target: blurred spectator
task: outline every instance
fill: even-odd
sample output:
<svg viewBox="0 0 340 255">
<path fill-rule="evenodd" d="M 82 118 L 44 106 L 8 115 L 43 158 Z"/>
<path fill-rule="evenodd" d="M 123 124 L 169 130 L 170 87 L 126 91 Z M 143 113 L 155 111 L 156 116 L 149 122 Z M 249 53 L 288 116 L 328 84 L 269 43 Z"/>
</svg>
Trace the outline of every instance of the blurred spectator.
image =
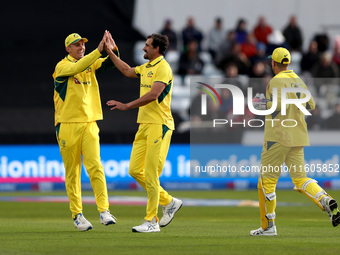
<svg viewBox="0 0 340 255">
<path fill-rule="evenodd" d="M 249 75 L 252 78 L 262 78 L 266 75 L 265 64 L 261 61 L 256 62 L 252 67 Z"/>
<path fill-rule="evenodd" d="M 318 63 L 319 61 L 318 45 L 316 41 L 314 40 L 310 42 L 308 52 L 304 53 L 301 60 L 300 64 L 301 70 L 302 72 L 306 72 L 311 73 L 311 71 L 314 65 Z"/>
<path fill-rule="evenodd" d="M 228 64 L 225 69 L 225 74 L 226 78 L 237 78 L 238 74 L 238 70 L 237 66 L 233 63 L 232 62 Z"/>
<path fill-rule="evenodd" d="M 197 95 L 195 96 L 191 102 L 189 109 L 190 121 L 199 122 L 202 120 L 201 109 L 202 105 L 201 100 L 201 95 L 205 93 L 205 92 L 199 89 L 199 91 Z"/>
<path fill-rule="evenodd" d="M 336 36 L 334 45 L 333 56 L 333 61 L 336 65 L 337 63 L 338 68 L 340 68 L 340 36 Z"/>
<path fill-rule="evenodd" d="M 318 45 L 318 52 L 324 52 L 328 50 L 329 46 L 329 38 L 327 34 L 316 34 L 314 38 L 315 42 L 316 41 Z"/>
<path fill-rule="evenodd" d="M 175 50 L 177 50 L 177 36 L 176 32 L 172 29 L 172 21 L 169 19 L 168 18 L 165 22 L 163 29 L 160 32 L 160 34 L 164 35 L 168 35 L 167 36 L 169 40 L 169 44 L 168 51 Z"/>
<path fill-rule="evenodd" d="M 256 93 L 266 93 L 266 87 L 271 77 L 267 72 L 265 63 L 261 61 L 257 61 L 252 67 L 250 71 L 249 76 L 250 77 L 248 87 L 252 87 L 253 89 L 253 97 L 254 97 Z"/>
<path fill-rule="evenodd" d="M 222 43 L 224 39 L 224 33 L 222 27 L 222 22 L 221 18 L 216 18 L 214 27 L 209 31 L 208 38 L 208 49 L 211 55 L 214 62 L 216 62 L 216 57 L 219 50 L 219 48 Z"/>
<path fill-rule="evenodd" d="M 272 32 L 272 27 L 267 24 L 264 16 L 260 16 L 258 22 L 258 23 L 254 29 L 254 35 L 258 42 L 261 42 L 265 44 L 266 46 L 268 43 L 268 34 L 269 36 Z"/>
<path fill-rule="evenodd" d="M 248 32 L 247 31 L 247 25 L 246 20 L 245 20 L 241 18 L 241 19 L 238 20 L 237 25 L 235 30 L 236 36 L 236 42 L 238 42 L 240 44 L 244 43 L 246 41 Z"/>
<path fill-rule="evenodd" d="M 324 129 L 326 125 L 325 124 L 325 120 L 321 117 L 320 110 L 318 106 L 316 106 L 314 110 L 310 113 L 312 113 L 312 115 L 308 116 L 306 120 L 307 126 L 309 130 L 316 130 L 314 131 L 322 130 Z"/>
<path fill-rule="evenodd" d="M 248 32 L 246 40 L 241 46 L 241 51 L 245 54 L 248 59 L 254 57 L 256 54 L 256 39 L 253 34 L 249 33 Z"/>
<path fill-rule="evenodd" d="M 228 118 L 228 115 L 232 113 L 233 105 L 233 98 L 231 93 L 229 89 L 221 89 L 221 92 L 220 92 L 222 104 L 219 110 L 220 111 L 220 115 L 219 117 L 224 119 Z"/>
<path fill-rule="evenodd" d="M 198 48 L 198 44 L 196 40 L 192 40 L 188 42 L 188 43 L 186 52 L 182 52 L 180 57 L 179 64 L 178 74 L 184 76 L 188 74 L 194 75 L 197 74 L 201 74 L 204 66 L 204 62 L 202 60 L 199 55 Z"/>
<path fill-rule="evenodd" d="M 230 84 L 234 85 L 238 87 L 244 92 L 244 89 L 241 82 L 240 81 L 238 77 L 239 76 L 239 72 L 238 68 L 235 63 L 231 62 L 228 64 L 227 64 L 224 71 L 226 79 L 225 78 L 223 82 L 227 84 Z"/>
<path fill-rule="evenodd" d="M 232 63 L 236 65 L 238 69 L 239 74 L 247 74 L 250 66 L 250 62 L 248 58 L 246 56 L 241 50 L 241 45 L 235 42 L 236 43 L 233 43 L 229 54 L 224 57 L 218 64 L 217 67 L 221 69 L 224 72 L 228 64 Z"/>
<path fill-rule="evenodd" d="M 198 47 L 198 51 L 201 51 L 201 42 L 203 38 L 203 34 L 195 27 L 195 23 L 193 17 L 189 17 L 187 21 L 187 26 L 183 29 L 182 34 L 183 45 L 183 49 L 184 53 L 187 49 L 187 46 L 190 41 L 195 40 L 197 41 Z"/>
<path fill-rule="evenodd" d="M 334 62 L 332 62 L 332 58 L 329 52 L 325 52 L 321 54 L 321 55 L 318 63 L 315 64 L 312 69 L 312 75 L 314 78 L 318 78 L 319 79 L 315 79 L 315 84 L 317 92 L 320 93 L 320 89 L 322 85 L 324 85 L 334 83 L 332 79 L 329 78 L 335 78 L 339 77 L 339 72 L 338 68 Z"/>
<path fill-rule="evenodd" d="M 229 30 L 226 34 L 226 36 L 224 40 L 223 39 L 220 45 L 216 61 L 217 64 L 219 62 L 229 54 L 231 50 L 232 46 L 236 41 L 236 34 L 234 30 Z"/>
<path fill-rule="evenodd" d="M 215 118 L 219 118 L 218 113 L 219 115 L 219 106 L 214 103 L 212 99 L 208 96 L 207 97 L 207 112 L 206 116 L 201 114 L 202 108 L 202 94 L 207 94 L 203 90 L 199 89 L 199 91 L 196 96 L 195 96 L 191 102 L 189 110 L 190 114 L 190 121 L 194 122 L 198 122 L 212 120 Z M 201 87 L 205 88 L 204 86 Z"/>
<path fill-rule="evenodd" d="M 295 16 L 291 16 L 290 19 L 289 23 L 283 31 L 283 34 L 288 44 L 290 51 L 301 51 L 303 43 L 302 33 L 300 28 L 299 28 L 297 24 L 297 20 Z"/>
<path fill-rule="evenodd" d="M 274 30 L 268 37 L 268 44 L 266 49 L 266 53 L 269 55 L 278 47 L 282 47 L 287 48 L 287 44 L 285 38 L 282 33 L 282 32 L 278 30 Z"/>
<path fill-rule="evenodd" d="M 337 103 L 334 107 L 334 112 L 332 116 L 327 119 L 327 125 L 329 129 L 338 130 L 340 130 L 340 103 Z"/>
<path fill-rule="evenodd" d="M 253 66 L 256 62 L 260 61 L 265 62 L 271 63 L 270 62 L 267 57 L 266 50 L 266 45 L 264 43 L 260 42 L 256 44 L 256 54 L 250 58 L 250 60 Z"/>
</svg>

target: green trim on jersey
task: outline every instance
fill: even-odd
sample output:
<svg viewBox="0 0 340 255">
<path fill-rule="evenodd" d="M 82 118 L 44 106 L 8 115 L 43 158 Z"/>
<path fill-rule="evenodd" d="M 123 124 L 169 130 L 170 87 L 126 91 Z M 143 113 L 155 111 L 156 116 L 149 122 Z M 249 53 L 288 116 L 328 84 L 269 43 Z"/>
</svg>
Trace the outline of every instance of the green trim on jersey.
<svg viewBox="0 0 340 255">
<path fill-rule="evenodd" d="M 60 124 L 59 122 L 56 126 L 56 131 L 57 141 L 59 139 L 60 125 Z"/>
<path fill-rule="evenodd" d="M 153 64 L 148 63 L 146 66 L 146 68 L 154 67 L 155 66 L 163 60 L 164 60 L 164 57 L 159 60 L 159 61 L 152 65 Z"/>
<path fill-rule="evenodd" d="M 162 127 L 162 139 L 163 139 L 166 133 L 166 132 L 170 130 L 167 126 L 163 124 Z"/>
<path fill-rule="evenodd" d="M 268 141 L 267 144 L 267 151 L 277 142 L 274 142 Z"/>
<path fill-rule="evenodd" d="M 96 70 L 97 73 L 101 73 L 105 71 L 115 67 L 115 66 L 110 57 L 109 57 L 102 63 L 101 67 Z M 117 51 L 114 51 L 115 55 L 117 55 L 119 59 L 120 58 L 120 54 L 118 48 Z"/>
<path fill-rule="evenodd" d="M 163 91 L 158 98 L 158 103 L 161 103 L 164 99 L 169 93 L 171 89 L 172 83 L 172 79 L 171 82 L 170 80 L 168 84 L 170 84 L 166 86 Z"/>
<path fill-rule="evenodd" d="M 96 70 L 96 73 L 101 73 L 114 67 L 114 63 L 112 62 L 111 58 L 107 58 L 101 65 L 101 67 Z"/>
<path fill-rule="evenodd" d="M 272 118 L 273 119 L 281 112 L 279 111 L 275 111 L 271 114 Z"/>
<path fill-rule="evenodd" d="M 64 102 L 65 100 L 67 89 L 68 81 L 68 77 L 57 77 L 55 80 L 54 84 L 55 86 L 55 90 L 59 95 L 60 99 L 61 98 Z"/>
<path fill-rule="evenodd" d="M 170 104 L 171 100 L 171 95 L 173 80 L 173 74 L 170 66 L 162 55 L 150 62 L 135 67 L 135 72 L 140 78 L 140 97 L 141 97 L 150 91 L 155 84 L 160 82 L 165 85 L 161 90 L 159 95 L 157 99 L 139 108 L 137 123 L 142 123 L 163 124 L 167 126 L 170 130 L 174 130 L 174 121 L 171 112 L 171 108 Z"/>
</svg>

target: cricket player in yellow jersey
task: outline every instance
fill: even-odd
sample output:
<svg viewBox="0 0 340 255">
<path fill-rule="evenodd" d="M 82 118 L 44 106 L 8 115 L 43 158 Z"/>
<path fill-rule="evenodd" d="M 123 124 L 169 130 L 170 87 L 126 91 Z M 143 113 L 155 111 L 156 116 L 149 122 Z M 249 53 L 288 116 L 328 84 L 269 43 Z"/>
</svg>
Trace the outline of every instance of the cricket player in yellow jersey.
<svg viewBox="0 0 340 255">
<path fill-rule="evenodd" d="M 82 158 L 91 182 L 100 216 L 100 222 L 105 225 L 115 224 L 115 219 L 110 213 L 105 175 L 101 164 L 100 157 L 99 130 L 96 121 L 103 119 L 98 83 L 96 77 L 97 73 L 105 70 L 110 69 L 114 66 L 110 58 L 101 58 L 104 45 L 105 34 L 97 49 L 85 56 L 85 44 L 88 40 L 75 33 L 68 35 L 65 41 L 65 45 L 68 55 L 56 65 L 53 75 L 54 83 L 55 124 L 57 138 L 65 168 L 65 183 L 66 189 L 70 202 L 70 208 L 74 221 L 74 225 L 81 231 L 86 231 L 92 228 L 92 224 L 82 215 L 81 184 L 81 178 Z"/>
<path fill-rule="evenodd" d="M 182 207 L 182 201 L 171 196 L 160 186 L 159 177 L 162 171 L 167 155 L 173 130 L 174 130 L 174 123 L 170 108 L 173 78 L 173 74 L 169 65 L 164 58 L 164 54 L 169 44 L 167 36 L 156 34 L 148 35 L 144 49 L 145 53 L 144 58 L 149 60 L 149 62 L 133 68 L 121 60 L 110 50 L 115 47 L 115 43 L 111 36 L 109 38 L 107 51 L 115 65 L 125 76 L 133 78 L 140 78 L 140 98 L 126 104 L 113 100 L 107 102 L 107 106 L 112 106 L 111 110 L 127 110 L 135 108 L 139 108 L 138 118 L 139 128 L 134 140 L 130 160 L 129 173 L 147 192 L 148 197 L 145 221 L 142 225 L 136 226 L 132 228 L 132 232 L 160 232 L 159 226 L 164 227 L 170 223 L 176 212 Z M 163 206 L 163 216 L 159 222 L 157 215 L 159 204 Z"/>
<path fill-rule="evenodd" d="M 304 114 L 295 104 L 287 104 L 286 109 L 286 114 L 282 114 L 284 109 L 281 109 L 281 93 L 283 88 L 298 88 L 306 90 L 308 89 L 306 85 L 298 75 L 292 70 L 287 70 L 291 60 L 290 54 L 288 50 L 280 47 L 275 49 L 270 57 L 272 60 L 272 68 L 275 76 L 269 83 L 266 90 L 266 95 L 261 101 L 255 100 L 253 102 L 254 108 L 259 110 L 272 109 L 273 88 L 277 88 L 277 108 L 272 114 L 266 115 L 266 119 L 264 135 L 264 143 L 261 158 L 261 172 L 258 183 L 258 189 L 261 220 L 261 228 L 250 231 L 250 235 L 257 236 L 273 236 L 278 235 L 275 224 L 276 192 L 276 185 L 281 172 L 281 166 L 285 163 L 295 187 L 294 189 L 306 195 L 317 205 L 323 210 L 327 212 L 334 227 L 340 223 L 340 215 L 336 201 L 329 195 L 318 185 L 316 180 L 307 177 L 304 160 L 304 146 L 309 146 L 309 138 Z M 286 94 L 286 98 L 295 100 L 306 97 L 306 94 L 290 92 Z M 312 95 L 308 102 L 302 105 L 308 110 L 313 110 L 315 107 L 315 102 Z M 285 125 L 281 125 L 283 120 L 287 121 Z"/>
</svg>

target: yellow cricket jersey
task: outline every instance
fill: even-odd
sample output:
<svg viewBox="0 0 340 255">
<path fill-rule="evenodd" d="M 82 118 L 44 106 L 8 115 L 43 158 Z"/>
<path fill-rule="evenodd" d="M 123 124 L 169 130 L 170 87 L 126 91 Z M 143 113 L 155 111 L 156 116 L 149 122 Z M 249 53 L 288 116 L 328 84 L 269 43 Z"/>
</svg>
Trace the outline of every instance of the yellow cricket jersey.
<svg viewBox="0 0 340 255">
<path fill-rule="evenodd" d="M 265 130 L 264 135 L 264 141 L 277 142 L 287 147 L 304 146 L 310 146 L 306 122 L 305 121 L 305 116 L 296 105 L 290 104 L 286 105 L 286 115 L 281 115 L 281 88 L 299 88 L 308 89 L 306 85 L 300 77 L 291 70 L 287 70 L 279 73 L 271 79 L 266 89 L 266 98 L 270 100 L 267 104 L 267 109 L 270 109 L 272 106 L 273 88 L 277 88 L 277 106 L 276 111 L 271 114 L 266 116 Z M 287 93 L 285 98 L 294 99 L 303 98 L 307 95 L 300 93 Z M 303 104 L 307 110 L 313 110 L 315 107 L 315 102 L 312 96 L 309 101 Z M 296 123 L 296 127 L 284 127 L 287 126 L 294 126 Z M 289 121 L 285 120 L 294 120 L 297 122 Z"/>
<path fill-rule="evenodd" d="M 172 88 L 173 80 L 173 74 L 171 68 L 162 55 L 151 62 L 142 65 L 135 68 L 135 72 L 140 78 L 140 97 L 150 91 L 155 81 L 156 82 L 163 82 L 166 86 L 164 90 L 161 94 L 158 99 L 150 103 L 139 108 L 137 123 L 147 123 L 162 124 L 166 125 L 169 129 L 174 130 L 174 121 L 172 116 L 170 107 L 171 101 Z"/>
<path fill-rule="evenodd" d="M 55 89 L 54 90 L 55 120 L 55 125 L 64 122 L 90 122 L 103 119 L 98 83 L 96 77 L 96 73 L 114 67 L 113 63 L 110 58 L 100 58 L 101 54 L 97 49 L 89 54 L 78 60 L 68 55 L 56 65 L 53 75 Z"/>
</svg>

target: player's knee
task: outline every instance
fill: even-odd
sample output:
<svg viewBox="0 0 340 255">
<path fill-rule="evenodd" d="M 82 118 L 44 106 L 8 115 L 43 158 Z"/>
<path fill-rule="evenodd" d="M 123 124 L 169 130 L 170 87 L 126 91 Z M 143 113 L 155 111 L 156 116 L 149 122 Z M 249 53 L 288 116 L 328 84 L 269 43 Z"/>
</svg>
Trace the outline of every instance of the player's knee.
<svg viewBox="0 0 340 255">
<path fill-rule="evenodd" d="M 317 181 L 313 179 L 309 178 L 293 178 L 292 181 L 295 186 L 295 189 L 300 189 L 305 191 L 307 186 L 311 183 L 315 182 L 316 184 L 317 182 Z"/>
<path fill-rule="evenodd" d="M 150 182 L 146 181 L 145 183 L 147 192 L 149 193 L 147 194 L 159 194 L 159 184 L 158 184 L 154 182 Z"/>
<path fill-rule="evenodd" d="M 138 171 L 136 171 L 136 168 L 130 167 L 129 169 L 129 173 L 132 177 L 136 177 L 138 175 Z"/>
<path fill-rule="evenodd" d="M 265 194 L 265 196 L 266 200 L 271 201 L 275 200 L 276 198 L 276 192 L 275 191 L 270 193 Z"/>
</svg>

